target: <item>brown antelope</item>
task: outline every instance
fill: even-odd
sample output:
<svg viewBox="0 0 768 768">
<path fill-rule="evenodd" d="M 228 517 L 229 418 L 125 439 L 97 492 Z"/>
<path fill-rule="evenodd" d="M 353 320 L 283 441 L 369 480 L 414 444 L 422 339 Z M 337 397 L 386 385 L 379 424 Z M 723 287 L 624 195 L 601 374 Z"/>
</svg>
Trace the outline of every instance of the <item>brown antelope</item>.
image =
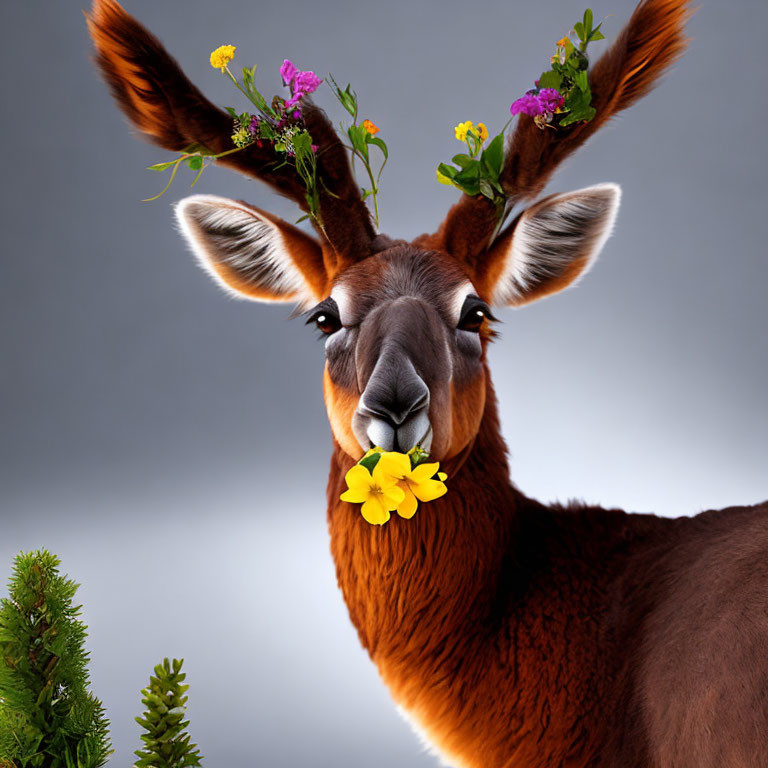
<svg viewBox="0 0 768 768">
<path fill-rule="evenodd" d="M 199 194 L 184 200 L 176 208 L 179 225 L 198 261 L 223 288 L 246 299 L 316 305 L 310 317 L 327 337 L 324 394 L 334 439 L 327 498 L 332 552 L 351 620 L 398 706 L 449 765 L 477 768 L 553 768 L 561 766 L 712 768 L 768 766 L 768 504 L 705 512 L 693 518 L 667 519 L 579 505 L 543 506 L 512 485 L 485 353 L 492 336 L 490 305 L 519 306 L 564 289 L 589 270 L 611 230 L 619 203 L 619 187 L 605 184 L 534 201 L 500 232 L 495 207 L 481 197 L 461 197 L 438 230 L 408 243 L 376 234 L 341 143 L 323 112 L 307 103 L 303 117 L 320 149 L 322 231 L 318 239 L 244 202 Z M 558 131 L 537 129 L 530 117 L 521 116 L 507 145 L 502 182 L 510 206 L 537 197 L 559 163 L 611 117 L 643 96 L 684 49 L 683 27 L 689 12 L 686 0 L 642 0 L 618 38 L 590 71 L 595 120 Z M 112 0 L 96 0 L 88 20 L 102 72 L 123 111 L 154 143 L 176 152 L 197 141 L 217 153 L 230 148 L 231 118 L 201 95 L 155 38 Z M 339 500 L 346 472 L 372 444 L 403 451 L 422 441 L 448 473 L 450 491 L 408 520 L 393 517 L 384 527 L 366 524 L 357 507 Z M 289 167 L 275 168 L 271 149 L 253 146 L 220 162 L 260 180 L 306 207 L 303 185 Z"/>
</svg>

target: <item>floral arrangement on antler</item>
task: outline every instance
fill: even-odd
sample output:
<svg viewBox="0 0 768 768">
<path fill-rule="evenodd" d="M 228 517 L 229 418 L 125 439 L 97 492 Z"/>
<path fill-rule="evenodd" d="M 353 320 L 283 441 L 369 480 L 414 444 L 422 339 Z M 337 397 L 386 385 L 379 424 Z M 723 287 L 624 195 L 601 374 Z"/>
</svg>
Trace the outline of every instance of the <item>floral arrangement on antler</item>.
<svg viewBox="0 0 768 768">
<path fill-rule="evenodd" d="M 326 81 L 343 107 L 352 117 L 351 125 L 341 127 L 349 140 L 348 151 L 363 165 L 369 180 L 369 188 L 361 187 L 362 199 L 371 198 L 375 223 L 379 226 L 378 192 L 381 173 L 388 160 L 387 144 L 378 136 L 379 128 L 367 119 L 358 124 L 358 97 L 349 84 L 343 90 L 330 75 L 325 81 L 309 70 L 300 70 L 287 59 L 280 68 L 283 85 L 291 91 L 288 97 L 275 96 L 269 102 L 255 86 L 256 66 L 243 69 L 240 81 L 228 67 L 236 52 L 235 45 L 222 45 L 210 54 L 210 63 L 228 77 L 256 109 L 239 113 L 233 107 L 226 107 L 233 120 L 232 148 L 216 154 L 199 144 L 190 145 L 174 159 L 149 166 L 154 171 L 171 170 L 170 178 L 161 192 L 147 200 L 156 200 L 168 190 L 182 164 L 197 172 L 191 184 L 196 184 L 202 173 L 213 161 L 256 144 L 260 148 L 267 144 L 275 151 L 275 170 L 286 165 L 292 166 L 306 187 L 306 216 L 322 230 L 323 226 L 320 210 L 320 197 L 323 181 L 318 172 L 318 159 L 324 148 L 315 143 L 303 119 L 303 101 Z M 513 102 L 510 109 L 512 117 L 522 114 L 530 116 L 541 130 L 559 130 L 579 122 L 588 122 L 594 117 L 588 73 L 589 63 L 587 48 L 590 43 L 604 38 L 598 25 L 593 27 L 593 12 L 588 8 L 568 35 L 557 41 L 550 68 L 535 81 L 535 87 Z M 511 122 L 510 118 L 499 133 L 486 144 L 490 134 L 485 124 L 466 121 L 455 126 L 455 138 L 465 144 L 468 151 L 453 155 L 452 164 L 440 163 L 437 169 L 437 181 L 454 186 L 469 196 L 481 195 L 493 202 L 502 215 L 508 202 L 500 178 L 504 163 L 504 134 Z M 378 169 L 374 172 L 371 148 L 377 148 L 382 156 Z"/>
<path fill-rule="evenodd" d="M 147 201 L 156 200 L 167 192 L 182 162 L 197 173 L 190 186 L 195 185 L 206 167 L 219 158 L 241 151 L 255 144 L 260 148 L 269 143 L 275 154 L 275 170 L 286 165 L 292 165 L 306 187 L 307 218 L 311 218 L 322 230 L 322 222 L 319 205 L 321 180 L 318 175 L 317 158 L 324 148 L 315 143 L 303 120 L 302 108 L 304 99 L 316 91 L 324 81 L 312 71 L 299 70 L 290 60 L 284 60 L 280 70 L 283 86 L 289 88 L 291 95 L 287 98 L 276 95 L 269 102 L 256 87 L 255 80 L 257 67 L 243 68 L 241 81 L 232 72 L 228 66 L 235 56 L 236 45 L 222 45 L 210 54 L 210 64 L 226 75 L 255 108 L 255 112 L 248 111 L 240 113 L 230 106 L 226 108 L 233 120 L 232 148 L 217 154 L 212 153 L 199 143 L 188 146 L 176 159 L 150 166 L 150 170 L 159 171 L 171 170 L 170 178 L 161 192 Z M 379 224 L 378 204 L 379 178 L 388 158 L 387 144 L 376 136 L 380 129 L 367 119 L 358 125 L 358 97 L 349 84 L 343 90 L 330 75 L 334 94 L 353 119 L 345 131 L 352 145 L 346 147 L 363 165 L 370 180 L 370 189 L 362 188 L 363 200 L 370 196 L 373 201 L 375 223 Z M 376 146 L 384 156 L 377 173 L 373 171 L 370 146 Z"/>
<path fill-rule="evenodd" d="M 382 525 L 390 519 L 390 513 L 394 511 L 402 518 L 411 519 L 416 512 L 419 502 L 429 502 L 442 496 L 448 491 L 444 481 L 448 478 L 445 472 L 439 472 L 439 462 L 427 462 L 429 454 L 418 445 L 406 454 L 392 451 L 386 451 L 379 447 L 375 447 L 366 452 L 362 459 L 349 470 L 345 477 L 348 489 L 340 496 L 341 500 L 361 505 L 361 515 L 371 525 Z"/>
<path fill-rule="evenodd" d="M 535 87 L 513 102 L 510 108 L 511 117 L 523 114 L 533 117 L 536 126 L 542 130 L 563 128 L 578 122 L 588 122 L 595 116 L 595 110 L 591 105 L 591 92 L 589 84 L 587 47 L 590 42 L 605 39 L 600 30 L 601 24 L 593 28 L 593 12 L 587 8 L 581 21 L 575 24 L 572 31 L 576 36 L 578 45 L 571 41 L 571 32 L 557 42 L 555 53 L 550 60 L 551 67 L 535 81 Z M 458 124 L 455 129 L 456 139 L 466 144 L 468 152 L 455 155 L 452 159 L 453 165 L 440 163 L 437 169 L 437 179 L 440 183 L 454 186 L 471 196 L 480 194 L 490 200 L 503 212 L 507 199 L 500 182 L 500 176 L 504 163 L 504 134 L 511 122 L 510 118 L 499 133 L 484 147 L 489 134 L 485 124 L 468 121 Z"/>
</svg>

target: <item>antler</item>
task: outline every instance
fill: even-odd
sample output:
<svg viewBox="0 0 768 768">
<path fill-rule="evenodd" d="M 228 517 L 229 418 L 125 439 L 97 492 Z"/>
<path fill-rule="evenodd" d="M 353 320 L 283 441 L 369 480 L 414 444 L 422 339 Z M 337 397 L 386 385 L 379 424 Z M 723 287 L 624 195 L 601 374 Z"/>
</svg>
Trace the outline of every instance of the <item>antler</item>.
<svg viewBox="0 0 768 768">
<path fill-rule="evenodd" d="M 589 122 L 580 122 L 564 128 L 540 130 L 529 115 L 521 115 L 507 145 L 501 183 L 510 204 L 536 196 L 544 187 L 559 164 L 611 118 L 649 92 L 671 64 L 681 56 L 687 44 L 683 31 L 686 22 L 691 13 L 690 0 L 643 0 L 636 8 L 630 20 L 615 42 L 590 69 L 590 85 L 596 116 Z M 494 205 L 482 196 L 464 196 L 451 208 L 437 233 L 419 237 L 419 243 L 427 247 L 443 250 L 471 264 L 489 245 L 498 225 L 498 217 Z"/>
<path fill-rule="evenodd" d="M 232 119 L 226 112 L 215 106 L 194 86 L 158 40 L 114 0 L 94 0 L 91 14 L 87 16 L 88 27 L 96 48 L 98 65 L 120 107 L 132 123 L 152 141 L 167 150 L 179 152 L 196 142 L 216 154 L 232 149 Z M 369 254 L 375 234 L 369 213 L 353 176 L 346 151 L 325 113 L 309 101 L 301 106 L 305 123 L 318 147 L 318 171 L 320 178 L 320 214 L 323 224 L 321 234 L 331 247 L 322 249 L 331 271 L 339 266 L 338 261 L 352 261 Z M 217 160 L 220 164 L 261 180 L 280 193 L 292 199 L 306 212 L 305 186 L 292 166 L 278 164 L 272 147 L 253 144 L 244 149 Z"/>
</svg>

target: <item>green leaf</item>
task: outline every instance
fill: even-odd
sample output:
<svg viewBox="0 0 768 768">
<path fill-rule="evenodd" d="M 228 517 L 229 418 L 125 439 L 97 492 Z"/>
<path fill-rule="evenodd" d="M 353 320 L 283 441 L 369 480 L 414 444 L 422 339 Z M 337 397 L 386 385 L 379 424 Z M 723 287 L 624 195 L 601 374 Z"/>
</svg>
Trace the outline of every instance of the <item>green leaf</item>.
<svg viewBox="0 0 768 768">
<path fill-rule="evenodd" d="M 459 166 L 463 169 L 467 167 L 475 161 L 466 154 L 460 153 L 452 157 L 452 162 Z"/>
<path fill-rule="evenodd" d="M 569 91 L 565 98 L 565 102 L 564 106 L 567 111 L 578 113 L 590 106 L 591 100 L 591 93 L 588 87 L 585 91 L 579 88 L 574 88 Z"/>
<path fill-rule="evenodd" d="M 174 160 L 156 164 L 148 167 L 148 169 L 160 172 L 166 170 L 174 165 L 179 162 L 179 158 Z"/>
<path fill-rule="evenodd" d="M 347 132 L 353 147 L 368 161 L 369 159 L 369 152 L 366 137 L 369 135 L 366 129 L 362 126 L 351 125 Z"/>
<path fill-rule="evenodd" d="M 473 196 L 479 194 L 479 187 L 477 183 L 463 182 L 454 182 L 454 185 L 460 188 L 464 192 L 469 195 Z"/>
<path fill-rule="evenodd" d="M 504 154 L 504 138 L 503 134 L 499 134 L 492 140 L 483 152 L 482 158 L 490 171 L 492 179 L 498 179 L 503 168 Z"/>
<path fill-rule="evenodd" d="M 237 119 L 238 115 L 234 108 L 230 107 L 225 107 L 226 111 L 229 113 L 232 118 Z"/>
<path fill-rule="evenodd" d="M 564 127 L 576 122 L 582 121 L 587 122 L 591 120 L 596 115 L 596 111 L 591 105 L 566 114 L 559 122 L 559 126 Z"/>
<path fill-rule="evenodd" d="M 593 13 L 591 9 L 587 8 L 584 13 L 583 20 L 583 24 L 587 34 L 587 38 L 592 30 L 593 18 Z"/>
<path fill-rule="evenodd" d="M 385 160 L 388 160 L 388 149 L 386 143 L 382 139 L 374 137 L 367 133 L 367 138 L 366 140 L 368 144 L 372 144 L 376 146 L 380 149 L 384 156 Z"/>
<path fill-rule="evenodd" d="M 200 170 L 203 166 L 203 158 L 198 155 L 192 156 L 194 157 L 187 158 L 186 163 L 188 167 L 192 170 Z"/>
<path fill-rule="evenodd" d="M 480 163 L 477 162 L 463 169 L 454 176 L 453 180 L 457 183 L 467 183 L 476 185 L 480 177 Z"/>
<path fill-rule="evenodd" d="M 579 89 L 584 92 L 589 92 L 590 90 L 588 80 L 588 75 L 586 70 L 580 70 L 574 74 L 574 80 Z"/>
<path fill-rule="evenodd" d="M 374 453 L 370 455 L 365 457 L 358 462 L 362 466 L 363 466 L 367 469 L 372 473 L 374 468 L 378 463 L 381 457 L 381 453 Z"/>
<path fill-rule="evenodd" d="M 271 124 L 264 120 L 259 123 L 259 136 L 264 139 L 273 140 L 276 138 L 277 134 Z"/>
<path fill-rule="evenodd" d="M 540 89 L 549 88 L 553 88 L 559 91 L 562 85 L 563 76 L 559 73 L 551 70 L 545 72 L 540 76 L 538 86 Z"/>
<path fill-rule="evenodd" d="M 587 41 L 584 25 L 582 22 L 577 22 L 574 26 L 574 30 L 576 34 L 580 41 L 585 42 Z"/>
<path fill-rule="evenodd" d="M 598 30 L 601 25 L 597 25 L 599 26 L 590 34 L 589 41 L 591 42 L 605 39 L 605 38 L 601 31 Z"/>
<path fill-rule="evenodd" d="M 437 171 L 444 176 L 452 181 L 458 172 L 456 168 L 452 166 L 448 165 L 444 163 L 440 163 L 438 166 Z"/>
<path fill-rule="evenodd" d="M 356 95 L 351 90 L 351 85 L 348 83 L 344 91 L 338 90 L 338 97 L 343 107 L 354 117 L 357 111 L 357 102 Z"/>
<path fill-rule="evenodd" d="M 481 179 L 478 183 L 478 187 L 482 195 L 489 199 L 493 201 L 495 196 L 494 191 L 490 183 L 485 179 Z"/>
</svg>

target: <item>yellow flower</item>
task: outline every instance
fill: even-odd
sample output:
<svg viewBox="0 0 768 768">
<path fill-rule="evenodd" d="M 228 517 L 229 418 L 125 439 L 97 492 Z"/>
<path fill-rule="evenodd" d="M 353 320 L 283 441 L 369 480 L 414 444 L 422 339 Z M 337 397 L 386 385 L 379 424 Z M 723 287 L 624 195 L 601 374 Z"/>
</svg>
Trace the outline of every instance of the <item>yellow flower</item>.
<svg viewBox="0 0 768 768">
<path fill-rule="evenodd" d="M 362 504 L 361 512 L 365 520 L 370 524 L 381 525 L 389 520 L 391 511 L 395 510 L 403 501 L 405 493 L 397 484 L 397 479 L 387 472 L 390 462 L 383 460 L 384 453 L 371 474 L 365 466 L 357 464 L 348 471 L 345 477 L 348 488 L 340 497 L 343 501 Z"/>
<path fill-rule="evenodd" d="M 224 72 L 227 65 L 234 57 L 236 46 L 230 45 L 222 45 L 213 51 L 210 55 L 210 62 L 212 67 L 217 68 Z"/>
<path fill-rule="evenodd" d="M 474 125 L 472 121 L 468 121 L 458 124 L 455 128 L 455 136 L 457 140 L 461 141 L 465 141 L 468 131 L 474 129 Z"/>
<path fill-rule="evenodd" d="M 564 47 L 569 42 L 569 38 L 566 36 L 557 41 L 556 45 L 559 46 Z"/>
<path fill-rule="evenodd" d="M 439 498 L 448 491 L 443 481 L 447 476 L 442 472 L 438 474 L 439 480 L 432 479 L 439 469 L 439 463 L 422 463 L 411 469 L 411 463 L 408 456 L 397 452 L 384 452 L 376 468 L 382 467 L 382 472 L 396 480 L 403 493 L 403 498 L 396 508 L 397 514 L 406 519 L 412 518 L 418 508 L 418 501 L 427 502 Z"/>
<path fill-rule="evenodd" d="M 480 139 L 481 143 L 485 141 L 488 137 L 488 132 L 487 128 L 484 123 L 478 123 L 476 129 Z"/>
<path fill-rule="evenodd" d="M 380 129 L 374 124 L 370 120 L 367 119 L 363 121 L 363 126 L 370 135 L 374 135 L 379 132 Z"/>
</svg>

